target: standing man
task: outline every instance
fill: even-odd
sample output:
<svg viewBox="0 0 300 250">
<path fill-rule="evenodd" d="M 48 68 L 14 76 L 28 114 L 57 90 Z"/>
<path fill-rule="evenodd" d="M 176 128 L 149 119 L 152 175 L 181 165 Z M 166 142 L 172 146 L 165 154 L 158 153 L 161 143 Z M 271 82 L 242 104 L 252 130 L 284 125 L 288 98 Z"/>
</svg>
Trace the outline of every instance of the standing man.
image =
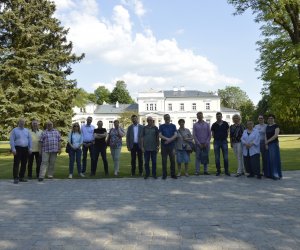
<svg viewBox="0 0 300 250">
<path fill-rule="evenodd" d="M 217 121 L 212 125 L 211 129 L 212 135 L 214 139 L 214 150 L 216 167 L 217 171 L 216 176 L 218 176 L 221 174 L 220 157 L 220 149 L 222 150 L 224 165 L 225 175 L 230 176 L 228 162 L 228 144 L 227 140 L 229 128 L 229 124 L 225 121 L 222 120 L 222 113 L 217 111 L 216 116 Z"/>
<path fill-rule="evenodd" d="M 202 163 L 204 166 L 204 175 L 209 175 L 208 170 L 209 156 L 211 133 L 209 124 L 203 120 L 203 113 L 198 111 L 197 116 L 198 122 L 196 122 L 193 126 L 193 135 L 196 146 L 196 153 L 195 162 L 196 170 L 195 175 L 199 175 L 200 171 L 200 164 Z"/>
<path fill-rule="evenodd" d="M 39 175 L 39 181 L 43 181 L 44 178 L 47 170 L 48 170 L 48 174 L 47 174 L 49 179 L 53 179 L 55 164 L 56 159 L 58 154 L 62 153 L 61 152 L 61 136 L 59 132 L 55 129 L 53 128 L 53 124 L 50 120 L 46 124 L 46 130 L 42 133 L 40 141 L 40 152 L 42 155 L 42 160 L 41 167 Z"/>
<path fill-rule="evenodd" d="M 91 171 L 90 176 L 94 176 L 95 174 L 93 173 L 94 159 L 94 130 L 95 128 L 92 124 L 91 126 L 92 121 L 92 117 L 87 117 L 87 123 L 81 127 L 81 131 L 83 138 L 83 143 L 82 150 L 83 154 L 82 165 L 82 172 L 84 175 L 86 171 L 87 159 L 87 154 L 88 150 L 90 152 L 91 166 Z"/>
<path fill-rule="evenodd" d="M 34 158 L 35 158 L 36 166 L 36 178 L 39 178 L 39 174 L 41 162 L 41 156 L 39 152 L 40 146 L 39 146 L 41 135 L 43 131 L 39 129 L 39 125 L 37 120 L 33 120 L 31 126 L 30 135 L 31 133 L 32 143 L 32 152 L 33 153 L 29 154 L 28 161 L 28 178 L 31 179 L 32 177 L 32 170 Z"/>
<path fill-rule="evenodd" d="M 158 129 L 154 124 L 153 118 L 149 116 L 148 118 L 147 116 L 147 123 L 148 123 L 144 128 L 142 139 L 142 150 L 144 153 L 145 166 L 145 170 L 146 174 L 145 173 L 144 179 L 147 179 L 150 175 L 150 169 L 149 165 L 150 159 L 151 156 L 152 168 L 152 177 L 157 180 L 156 169 L 157 153 L 159 150 L 159 133 Z"/>
<path fill-rule="evenodd" d="M 92 174 L 95 175 L 96 173 L 99 155 L 101 153 L 105 174 L 105 176 L 108 176 L 109 175 L 108 170 L 108 165 L 106 153 L 107 144 L 106 143 L 107 132 L 105 128 L 103 128 L 103 123 L 102 121 L 98 121 L 97 124 L 98 128 L 96 129 L 94 129 L 94 136 L 95 140 L 94 149 L 94 166 L 92 170 Z"/>
<path fill-rule="evenodd" d="M 177 130 L 175 125 L 171 123 L 170 122 L 170 115 L 165 113 L 164 118 L 165 123 L 159 126 L 159 136 L 161 139 L 161 148 L 162 164 L 162 168 L 163 174 L 162 178 L 164 181 L 167 177 L 167 158 L 169 155 L 170 163 L 171 178 L 176 179 L 177 179 L 177 177 L 175 173 L 175 141 L 177 138 Z"/>
<path fill-rule="evenodd" d="M 258 120 L 259 124 L 255 125 L 254 129 L 255 128 L 259 132 L 260 136 L 260 151 L 262 159 L 263 173 L 266 173 L 267 165 L 267 152 L 265 144 L 265 140 L 267 124 L 264 123 L 264 117 L 263 115 L 259 115 Z"/>
<path fill-rule="evenodd" d="M 14 184 L 18 184 L 20 180 L 20 182 L 27 182 L 27 181 L 24 177 L 26 171 L 26 167 L 28 156 L 31 152 L 32 148 L 32 143 L 30 133 L 28 129 L 24 128 L 25 124 L 25 121 L 22 117 L 18 122 L 18 127 L 14 128 L 11 133 L 10 136 L 10 142 L 11 152 L 13 153 L 14 157 L 13 168 L 13 172 Z M 21 161 L 21 167 L 19 172 L 19 167 Z"/>
<path fill-rule="evenodd" d="M 139 177 L 140 176 L 142 176 L 143 172 L 143 159 L 142 146 L 143 126 L 139 124 L 138 123 L 138 119 L 136 115 L 132 115 L 131 117 L 132 125 L 129 126 L 127 130 L 126 139 L 127 148 L 131 153 L 131 176 L 135 176 L 136 166 L 136 155 L 138 158 Z"/>
</svg>

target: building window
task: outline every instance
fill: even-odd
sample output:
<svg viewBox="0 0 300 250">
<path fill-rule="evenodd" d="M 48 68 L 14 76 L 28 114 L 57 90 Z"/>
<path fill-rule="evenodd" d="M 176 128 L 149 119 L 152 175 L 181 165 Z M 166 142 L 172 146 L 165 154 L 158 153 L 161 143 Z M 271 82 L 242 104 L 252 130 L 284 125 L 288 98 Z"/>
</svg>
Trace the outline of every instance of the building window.
<svg viewBox="0 0 300 250">
<path fill-rule="evenodd" d="M 172 111 L 172 104 L 169 103 L 168 106 L 168 111 Z"/>
<path fill-rule="evenodd" d="M 82 113 L 86 113 L 86 109 L 84 108 L 80 108 L 80 112 Z"/>
<path fill-rule="evenodd" d="M 149 104 L 146 104 L 146 109 L 148 112 L 149 108 Z"/>
<path fill-rule="evenodd" d="M 184 111 L 184 103 L 181 103 L 180 106 L 180 111 Z"/>
<path fill-rule="evenodd" d="M 195 112 L 196 108 L 196 103 L 193 103 L 192 106 L 192 110 L 194 110 Z"/>
<path fill-rule="evenodd" d="M 153 111 L 153 104 L 150 104 L 150 110 Z"/>
<path fill-rule="evenodd" d="M 109 129 L 111 129 L 115 126 L 113 126 L 114 124 L 112 120 L 110 120 L 109 123 Z"/>
<path fill-rule="evenodd" d="M 192 122 L 194 124 L 198 121 L 195 119 L 193 119 Z"/>
<path fill-rule="evenodd" d="M 210 103 L 206 103 L 206 110 L 210 110 Z"/>
<path fill-rule="evenodd" d="M 157 108 L 157 104 L 154 104 L 154 109 L 156 112 Z"/>
</svg>

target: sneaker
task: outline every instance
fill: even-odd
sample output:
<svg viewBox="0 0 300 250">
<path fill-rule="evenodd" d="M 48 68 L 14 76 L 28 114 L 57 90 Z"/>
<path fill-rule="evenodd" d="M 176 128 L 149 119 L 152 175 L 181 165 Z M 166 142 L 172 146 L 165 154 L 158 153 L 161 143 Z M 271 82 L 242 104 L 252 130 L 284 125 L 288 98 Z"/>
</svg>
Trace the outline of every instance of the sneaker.
<svg viewBox="0 0 300 250">
<path fill-rule="evenodd" d="M 79 176 L 83 178 L 86 176 L 82 173 L 80 173 Z"/>
<path fill-rule="evenodd" d="M 29 180 L 22 178 L 21 179 L 20 177 L 19 182 L 27 182 Z"/>
<path fill-rule="evenodd" d="M 118 172 L 116 170 L 114 173 L 115 176 L 118 176 Z"/>
<path fill-rule="evenodd" d="M 48 175 L 48 179 L 53 179 L 53 176 Z"/>
<path fill-rule="evenodd" d="M 235 177 L 239 177 L 242 176 L 242 173 L 239 173 L 235 174 Z"/>
<path fill-rule="evenodd" d="M 187 173 L 184 174 L 186 175 L 184 176 L 189 177 L 189 174 Z"/>
<path fill-rule="evenodd" d="M 68 179 L 72 179 L 72 174 L 69 174 Z"/>
<path fill-rule="evenodd" d="M 206 171 L 205 170 L 204 175 L 211 175 Z"/>
<path fill-rule="evenodd" d="M 180 171 L 177 175 L 177 177 L 180 177 L 181 175 Z"/>
<path fill-rule="evenodd" d="M 194 176 L 195 174 L 195 176 L 199 176 L 199 172 L 195 172 Z"/>
<path fill-rule="evenodd" d="M 13 183 L 16 184 L 20 183 L 19 182 L 19 180 L 18 179 L 14 179 Z"/>
</svg>

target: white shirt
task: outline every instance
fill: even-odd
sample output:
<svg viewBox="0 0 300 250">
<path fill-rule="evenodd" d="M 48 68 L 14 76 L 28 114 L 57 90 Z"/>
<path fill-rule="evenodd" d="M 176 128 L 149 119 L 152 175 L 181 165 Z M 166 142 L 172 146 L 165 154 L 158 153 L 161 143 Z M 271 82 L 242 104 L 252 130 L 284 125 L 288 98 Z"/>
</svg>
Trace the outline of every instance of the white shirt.
<svg viewBox="0 0 300 250">
<path fill-rule="evenodd" d="M 138 143 L 138 124 L 133 126 L 134 138 L 134 143 Z"/>
<path fill-rule="evenodd" d="M 264 141 L 263 142 L 265 141 L 265 136 L 267 124 L 264 124 L 260 125 L 262 124 L 258 124 L 254 127 L 257 131 L 258 129 L 258 131 L 260 135 L 260 141 Z"/>
</svg>

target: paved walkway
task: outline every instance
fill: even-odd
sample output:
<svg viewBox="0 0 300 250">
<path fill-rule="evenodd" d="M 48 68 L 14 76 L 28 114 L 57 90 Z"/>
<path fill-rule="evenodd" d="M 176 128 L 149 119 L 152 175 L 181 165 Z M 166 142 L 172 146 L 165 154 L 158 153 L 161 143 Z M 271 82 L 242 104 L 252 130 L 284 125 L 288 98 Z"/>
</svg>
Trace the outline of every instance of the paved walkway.
<svg viewBox="0 0 300 250">
<path fill-rule="evenodd" d="M 34 180 L 16 185 L 7 180 L 0 181 L 0 249 L 113 249 L 155 249 L 262 249 L 300 249 L 300 171 L 284 172 L 284 179 L 280 181 L 275 181 L 267 179 L 262 180 L 230 177 L 200 176 L 182 177 L 176 180 L 169 178 L 165 181 L 139 178 L 135 179 L 125 178 L 121 179 L 89 180 L 45 180 L 42 184 Z"/>
</svg>

